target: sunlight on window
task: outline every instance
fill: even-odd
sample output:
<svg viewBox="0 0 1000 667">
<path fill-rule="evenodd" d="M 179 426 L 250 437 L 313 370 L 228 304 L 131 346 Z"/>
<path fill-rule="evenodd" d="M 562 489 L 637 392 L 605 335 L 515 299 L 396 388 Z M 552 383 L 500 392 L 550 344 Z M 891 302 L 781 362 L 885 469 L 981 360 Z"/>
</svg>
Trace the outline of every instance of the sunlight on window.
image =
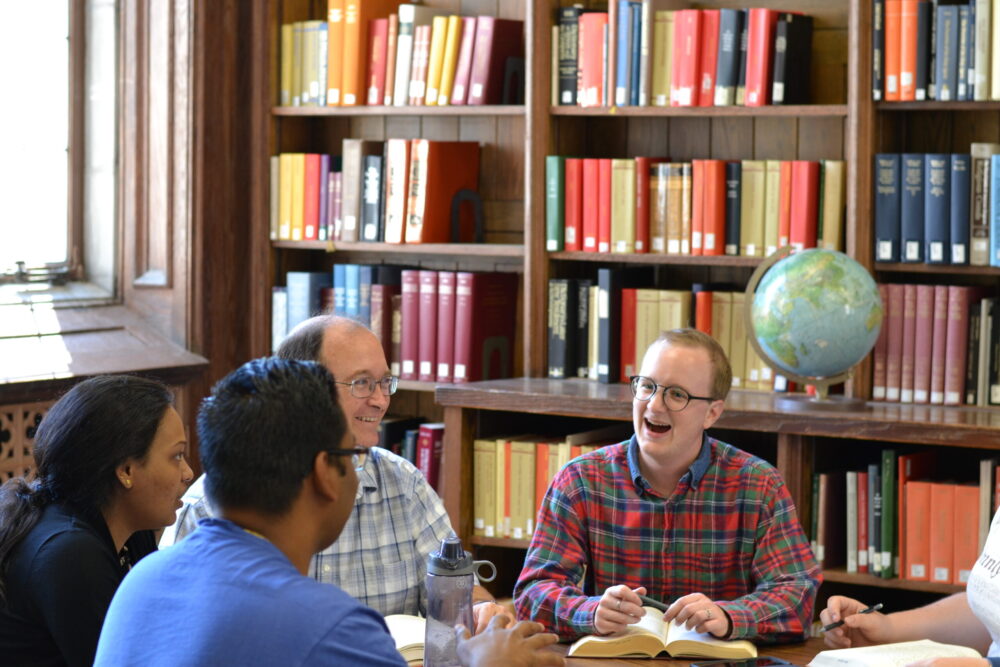
<svg viewBox="0 0 1000 667">
<path fill-rule="evenodd" d="M 67 260 L 68 134 L 69 19 L 68 3 L 46 1 L 45 17 L 41 18 L 35 3 L 2 0 L 3 19 L 0 26 L 0 89 L 5 91 L 6 103 L 0 106 L 0 142 L 4 155 L 0 163 L 0 272 L 12 268 L 21 259 L 33 267 L 45 262 L 62 262 Z"/>
</svg>

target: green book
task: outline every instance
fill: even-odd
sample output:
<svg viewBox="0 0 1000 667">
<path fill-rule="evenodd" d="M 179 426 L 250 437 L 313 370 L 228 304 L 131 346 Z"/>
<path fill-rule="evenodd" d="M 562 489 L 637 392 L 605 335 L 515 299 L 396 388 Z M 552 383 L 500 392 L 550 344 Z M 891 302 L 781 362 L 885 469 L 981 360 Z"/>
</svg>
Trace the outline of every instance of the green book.
<svg viewBox="0 0 1000 667">
<path fill-rule="evenodd" d="M 565 197 L 565 156 L 551 155 L 546 157 L 546 250 L 550 252 L 557 252 L 564 250 L 565 209 L 564 205 Z"/>
<path fill-rule="evenodd" d="M 887 449 L 882 451 L 882 508 L 881 531 L 882 568 L 879 574 L 884 578 L 892 578 L 896 576 L 895 558 L 899 555 L 895 545 L 897 515 L 896 502 L 896 450 Z"/>
</svg>

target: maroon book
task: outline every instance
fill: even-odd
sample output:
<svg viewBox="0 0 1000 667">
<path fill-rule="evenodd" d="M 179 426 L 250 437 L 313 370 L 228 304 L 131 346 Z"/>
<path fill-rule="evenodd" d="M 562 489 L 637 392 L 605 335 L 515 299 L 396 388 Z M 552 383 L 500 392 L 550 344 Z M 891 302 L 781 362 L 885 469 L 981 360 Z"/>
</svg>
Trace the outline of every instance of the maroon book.
<svg viewBox="0 0 1000 667">
<path fill-rule="evenodd" d="M 966 360 L 968 348 L 969 305 L 974 296 L 978 298 L 979 292 L 974 293 L 975 288 L 960 286 L 939 287 L 948 291 L 946 327 L 947 335 L 945 350 L 944 405 L 959 405 L 963 403 L 965 379 Z"/>
<path fill-rule="evenodd" d="M 450 383 L 452 379 L 452 367 L 454 356 L 455 315 L 455 298 L 456 276 L 455 272 L 441 270 L 438 274 L 437 309 L 437 335 L 436 358 L 437 363 L 436 374 L 436 382 Z"/>
<path fill-rule="evenodd" d="M 419 338 L 418 361 L 418 381 L 434 382 L 436 377 L 436 358 L 438 331 L 438 315 L 437 311 L 438 303 L 438 272 L 433 270 L 420 270 L 419 275 L 420 290 L 419 295 Z"/>
<path fill-rule="evenodd" d="M 390 370 L 391 374 L 399 377 L 401 374 L 402 342 L 402 294 L 394 294 L 391 299 L 391 357 Z"/>
<path fill-rule="evenodd" d="M 517 301 L 518 275 L 510 273 L 482 273 L 458 272 L 456 278 L 455 354 L 453 374 L 453 382 L 459 383 L 511 377 L 513 373 L 515 323 L 517 318 Z"/>
<path fill-rule="evenodd" d="M 930 356 L 930 375 L 931 381 L 930 385 L 929 402 L 933 404 L 942 404 L 944 400 L 947 340 L 948 310 L 948 287 L 943 285 L 933 286 L 933 311 L 932 338 Z M 964 376 L 965 370 L 963 366 L 962 373 L 962 390 L 964 393 Z"/>
<path fill-rule="evenodd" d="M 886 320 L 888 329 L 886 363 L 886 401 L 900 401 L 902 359 L 903 349 L 903 332 L 904 286 L 900 284 L 888 284 L 888 290 L 889 294 Z"/>
<path fill-rule="evenodd" d="M 902 349 L 900 367 L 900 403 L 913 403 L 914 362 L 915 356 L 917 285 L 904 284 Z"/>
<path fill-rule="evenodd" d="M 393 326 L 392 315 L 392 298 L 399 294 L 399 285 L 371 284 L 371 328 L 381 343 L 388 363 L 399 362 L 393 355 L 392 348 L 392 330 Z M 398 370 L 392 372 L 398 375 Z"/>
<path fill-rule="evenodd" d="M 881 283 L 878 287 L 885 316 L 875 346 L 873 354 L 873 386 L 872 399 L 877 400 L 886 400 L 886 373 L 888 332 L 889 328 L 888 323 L 888 285 Z"/>
<path fill-rule="evenodd" d="M 509 58 L 524 58 L 523 21 L 497 18 L 489 16 L 479 16 L 476 20 L 476 30 L 468 94 L 466 103 L 470 105 L 490 105 L 502 103 L 505 70 Z"/>
<path fill-rule="evenodd" d="M 402 300 L 401 304 L 400 359 L 401 363 L 399 377 L 405 380 L 418 380 L 417 362 L 420 348 L 419 342 L 420 324 L 420 293 L 419 270 L 403 270 L 401 274 L 401 292 Z"/>
<path fill-rule="evenodd" d="M 916 315 L 913 370 L 913 403 L 926 404 L 930 402 L 932 382 L 932 373 L 943 372 L 943 365 L 941 371 L 937 371 L 937 359 L 933 357 L 932 351 L 936 349 L 936 342 L 932 339 L 936 331 L 937 305 L 935 301 L 935 287 L 930 285 L 917 285 L 916 290 Z"/>
<path fill-rule="evenodd" d="M 441 455 L 443 445 L 444 423 L 428 423 L 420 425 L 418 433 L 416 456 L 416 466 L 424 475 L 430 486 L 436 489 L 438 485 Z"/>
<path fill-rule="evenodd" d="M 462 17 L 462 34 L 456 66 L 456 70 L 450 102 L 451 105 L 466 105 L 469 82 L 472 66 L 476 27 L 476 17 Z"/>
</svg>

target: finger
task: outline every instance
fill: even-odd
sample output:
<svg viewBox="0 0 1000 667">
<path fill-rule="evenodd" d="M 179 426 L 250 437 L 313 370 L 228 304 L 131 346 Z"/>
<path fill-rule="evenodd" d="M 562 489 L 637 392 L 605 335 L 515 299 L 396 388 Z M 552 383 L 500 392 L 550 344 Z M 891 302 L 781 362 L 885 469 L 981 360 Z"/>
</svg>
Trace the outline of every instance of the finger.
<svg viewBox="0 0 1000 667">
<path fill-rule="evenodd" d="M 491 631 L 496 631 L 507 627 L 510 621 L 506 616 L 500 615 L 496 615 L 489 619 L 487 629 Z"/>
<path fill-rule="evenodd" d="M 566 664 L 565 659 L 557 653 L 547 652 L 538 654 L 535 658 L 534 664 L 540 667 L 561 667 Z"/>
<path fill-rule="evenodd" d="M 636 618 L 640 618 L 645 613 L 641 606 L 641 600 L 636 597 L 634 602 L 628 601 L 623 597 L 616 597 L 608 596 L 601 599 L 598 606 L 609 612 L 617 614 L 624 614 Z"/>
<path fill-rule="evenodd" d="M 541 623 L 530 621 L 522 621 L 515 624 L 512 629 L 512 632 L 522 638 L 530 637 L 544 632 L 544 627 Z M 499 616 L 495 618 L 500 618 Z"/>
<path fill-rule="evenodd" d="M 555 634 L 542 632 L 534 634 L 525 640 L 525 644 L 534 650 L 539 649 L 557 642 L 558 638 Z"/>
<path fill-rule="evenodd" d="M 457 625 L 455 629 L 457 641 L 460 643 L 467 640 L 471 637 L 469 630 L 463 625 Z"/>
<path fill-rule="evenodd" d="M 487 607 L 487 605 L 480 605 L 479 609 L 474 608 L 474 615 L 475 627 L 474 634 L 478 635 L 486 630 L 491 620 L 495 615 L 492 610 Z"/>
</svg>

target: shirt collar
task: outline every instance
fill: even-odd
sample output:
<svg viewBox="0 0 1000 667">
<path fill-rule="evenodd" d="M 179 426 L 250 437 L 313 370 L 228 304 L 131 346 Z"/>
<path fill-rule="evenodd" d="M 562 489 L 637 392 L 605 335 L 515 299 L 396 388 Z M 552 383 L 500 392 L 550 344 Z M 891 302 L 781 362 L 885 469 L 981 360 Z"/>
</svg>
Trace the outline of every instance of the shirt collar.
<svg viewBox="0 0 1000 667">
<path fill-rule="evenodd" d="M 363 468 L 357 472 L 359 483 L 356 497 L 360 498 L 362 493 L 376 491 L 379 489 L 378 476 L 378 467 L 382 450 L 377 447 L 371 447 Z"/>
<path fill-rule="evenodd" d="M 701 448 L 697 457 L 688 470 L 681 478 L 681 482 L 687 481 L 693 489 L 697 490 L 699 484 L 709 468 L 711 461 L 711 440 L 704 432 Z M 627 447 L 627 460 L 630 476 L 637 493 L 649 492 L 650 486 L 641 473 L 639 462 L 639 447 L 637 437 L 633 434 Z"/>
</svg>

